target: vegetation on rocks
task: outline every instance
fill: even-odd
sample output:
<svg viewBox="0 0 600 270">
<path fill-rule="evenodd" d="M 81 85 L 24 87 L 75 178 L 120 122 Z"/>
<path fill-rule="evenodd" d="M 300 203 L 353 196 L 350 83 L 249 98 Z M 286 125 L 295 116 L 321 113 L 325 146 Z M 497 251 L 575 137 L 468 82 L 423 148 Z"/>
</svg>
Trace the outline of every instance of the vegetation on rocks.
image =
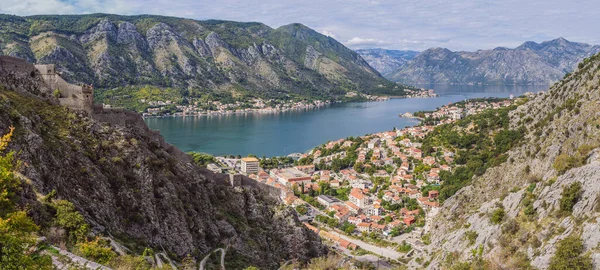
<svg viewBox="0 0 600 270">
<path fill-rule="evenodd" d="M 476 115 L 469 116 L 452 124 L 443 125 L 435 128 L 424 140 L 422 149 L 427 156 L 435 147 L 442 146 L 446 149 L 456 150 L 455 162 L 459 165 L 453 172 L 441 171 L 440 178 L 444 181 L 440 190 L 440 199 L 444 200 L 452 196 L 461 188 L 471 183 L 473 177 L 482 175 L 488 168 L 493 167 L 507 160 L 506 152 L 519 143 L 525 132 L 523 129 L 510 129 L 509 124 L 509 112 L 517 107 L 514 106 L 495 110 L 488 110 Z"/>
<path fill-rule="evenodd" d="M 554 270 L 573 269 L 584 270 L 593 269 L 592 261 L 589 255 L 584 253 L 584 247 L 582 241 L 579 237 L 574 236 L 570 236 L 558 242 L 557 249 L 555 254 L 550 261 L 549 270 Z"/>
</svg>

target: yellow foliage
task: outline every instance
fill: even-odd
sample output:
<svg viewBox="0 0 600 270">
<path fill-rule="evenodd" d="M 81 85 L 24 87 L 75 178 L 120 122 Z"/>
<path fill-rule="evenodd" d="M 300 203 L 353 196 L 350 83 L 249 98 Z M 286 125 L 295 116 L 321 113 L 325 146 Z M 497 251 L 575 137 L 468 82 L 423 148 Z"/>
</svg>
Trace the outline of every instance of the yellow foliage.
<svg viewBox="0 0 600 270">
<path fill-rule="evenodd" d="M 11 140 L 13 133 L 14 129 L 15 128 L 11 126 L 9 129 L 9 132 L 0 138 L 0 151 L 5 150 L 8 145 L 8 144 Z"/>
</svg>

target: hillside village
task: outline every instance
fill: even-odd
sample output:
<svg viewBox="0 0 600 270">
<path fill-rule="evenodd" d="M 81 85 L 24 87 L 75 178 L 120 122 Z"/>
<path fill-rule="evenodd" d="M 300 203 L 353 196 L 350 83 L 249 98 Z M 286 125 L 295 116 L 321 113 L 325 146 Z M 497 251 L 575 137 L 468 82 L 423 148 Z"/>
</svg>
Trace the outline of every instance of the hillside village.
<svg viewBox="0 0 600 270">
<path fill-rule="evenodd" d="M 251 156 L 239 159 L 217 158 L 222 165 L 255 180 L 281 189 L 281 199 L 288 205 L 295 208 L 307 227 L 317 232 L 324 238 L 332 241 L 336 246 L 349 250 L 355 249 L 365 242 L 388 245 L 400 235 L 415 231 L 421 232 L 427 220 L 434 217 L 440 205 L 439 193 L 444 173 L 449 173 L 456 167 L 453 150 L 440 147 L 428 150 L 429 154 L 424 154 L 422 141 L 436 126 L 454 122 L 468 115 L 476 114 L 485 110 L 510 106 L 515 103 L 515 99 L 478 99 L 443 106 L 433 112 L 420 112 L 415 114 L 422 116 L 422 124 L 418 126 L 332 141 L 313 149 L 309 153 L 293 155 L 296 159 L 295 164 L 266 169 L 266 160 Z M 220 172 L 224 167 L 209 163 L 208 168 Z M 332 233 L 343 234 L 357 240 L 344 239 Z"/>
</svg>

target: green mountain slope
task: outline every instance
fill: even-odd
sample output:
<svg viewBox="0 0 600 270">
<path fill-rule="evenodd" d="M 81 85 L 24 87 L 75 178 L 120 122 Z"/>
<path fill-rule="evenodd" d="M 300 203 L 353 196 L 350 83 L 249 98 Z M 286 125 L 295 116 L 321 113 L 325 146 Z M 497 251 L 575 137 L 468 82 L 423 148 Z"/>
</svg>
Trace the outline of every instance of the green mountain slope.
<svg viewBox="0 0 600 270">
<path fill-rule="evenodd" d="M 336 41 L 300 24 L 293 24 L 274 29 L 260 23 L 245 23 L 213 20 L 201 21 L 180 18 L 144 15 L 140 16 L 123 16 L 103 14 L 92 15 L 38 16 L 23 17 L 0 15 L 0 53 L 26 59 L 34 63 L 57 63 L 65 78 L 72 82 L 92 83 L 98 89 L 108 89 L 117 87 L 150 85 L 163 88 L 170 87 L 178 90 L 182 97 L 193 97 L 208 93 L 235 97 L 244 96 L 270 97 L 279 98 L 290 95 L 317 98 L 329 98 L 352 91 L 374 94 L 402 95 L 402 88 L 384 78 L 367 64 L 359 55 Z"/>
</svg>

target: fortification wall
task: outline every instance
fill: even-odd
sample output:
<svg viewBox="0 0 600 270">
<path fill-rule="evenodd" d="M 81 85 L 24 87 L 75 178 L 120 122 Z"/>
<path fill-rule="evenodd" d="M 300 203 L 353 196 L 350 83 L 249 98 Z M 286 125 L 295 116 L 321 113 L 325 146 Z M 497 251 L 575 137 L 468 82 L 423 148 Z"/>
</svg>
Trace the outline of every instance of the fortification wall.
<svg viewBox="0 0 600 270">
<path fill-rule="evenodd" d="M 52 64 L 48 65 L 35 65 L 40 77 L 41 77 L 49 88 L 53 91 L 58 90 L 60 94 L 58 98 L 61 105 L 75 110 L 84 111 L 91 115 L 93 111 L 93 87 L 86 85 L 77 85 L 71 84 L 65 81 L 56 70 L 56 66 Z"/>
</svg>

